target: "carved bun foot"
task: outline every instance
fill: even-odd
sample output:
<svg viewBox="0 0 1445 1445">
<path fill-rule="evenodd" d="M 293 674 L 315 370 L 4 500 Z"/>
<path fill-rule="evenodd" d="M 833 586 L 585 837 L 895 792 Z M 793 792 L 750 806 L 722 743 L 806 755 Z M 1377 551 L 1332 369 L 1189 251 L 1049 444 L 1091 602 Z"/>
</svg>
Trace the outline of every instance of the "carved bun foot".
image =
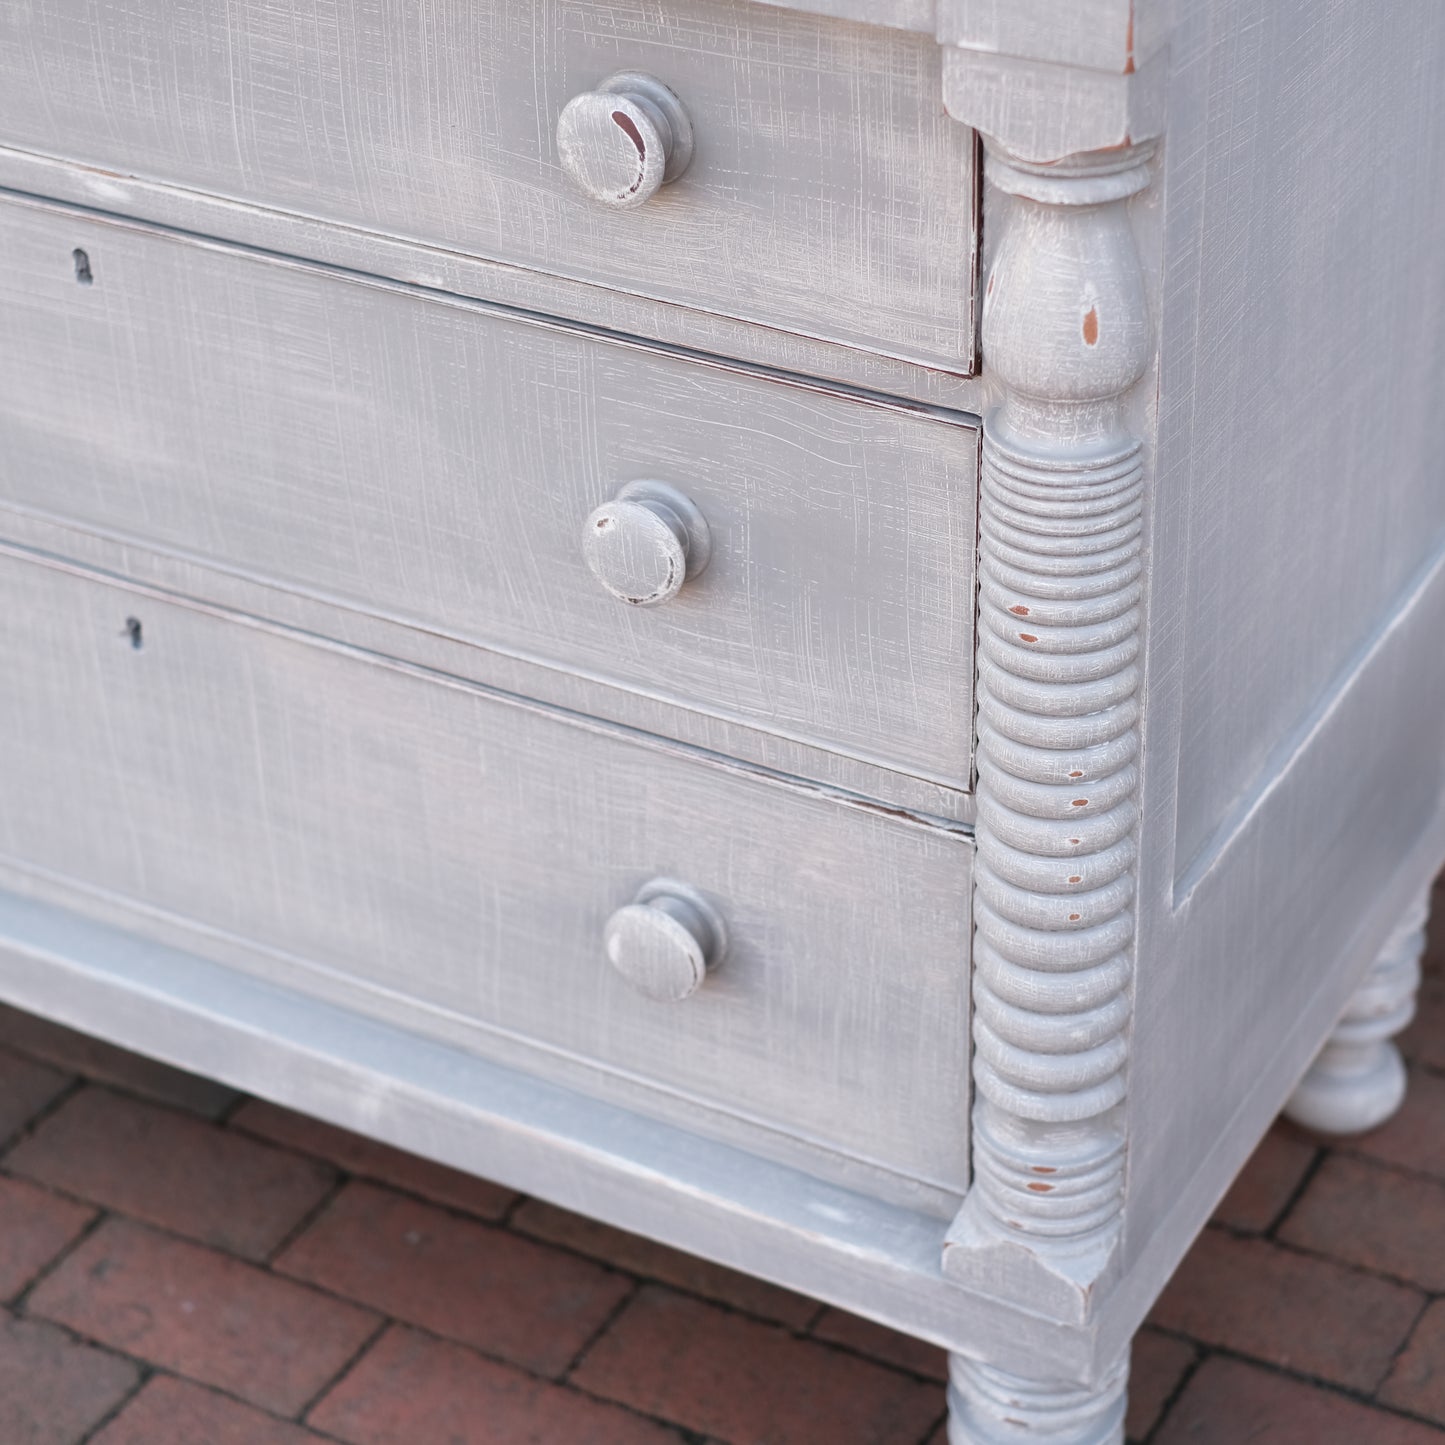
<svg viewBox="0 0 1445 1445">
<path fill-rule="evenodd" d="M 1391 1117 L 1403 1101 L 1406 1087 L 1406 1068 L 1392 1040 L 1414 1017 L 1428 900 L 1422 897 L 1394 931 L 1350 1001 L 1337 1026 L 1285 1107 L 1286 1117 L 1308 1128 L 1329 1134 L 1355 1134 L 1375 1128 Z"/>
<path fill-rule="evenodd" d="M 1100 1384 L 1092 1388 L 1059 1381 L 1025 1379 L 957 1355 L 950 1357 L 948 1445 L 1123 1445 L 1128 1353 Z"/>
</svg>

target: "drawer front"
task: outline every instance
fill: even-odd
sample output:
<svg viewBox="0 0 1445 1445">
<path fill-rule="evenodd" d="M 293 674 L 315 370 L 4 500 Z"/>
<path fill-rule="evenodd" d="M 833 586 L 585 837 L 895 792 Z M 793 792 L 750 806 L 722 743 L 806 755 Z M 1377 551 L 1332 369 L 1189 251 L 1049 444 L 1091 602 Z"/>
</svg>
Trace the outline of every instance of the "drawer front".
<svg viewBox="0 0 1445 1445">
<path fill-rule="evenodd" d="M 742 1117 L 915 1179 L 961 1191 L 966 1177 L 970 840 L 958 833 L 907 822 L 395 663 L 64 568 L 0 557 L 4 688 L 0 695 L 0 842 L 5 860 L 204 929 L 203 952 L 239 941 L 251 970 L 299 989 L 322 989 L 418 1031 L 459 1030 L 480 1053 L 521 1038 L 535 1045 L 527 1066 L 548 1074 L 558 1060 L 577 1060 L 650 1085 L 656 1110 L 688 1120 L 702 1107 Z M 611 967 L 602 944 L 609 917 L 657 875 L 684 881 L 720 913 L 727 931 L 726 954 L 698 991 L 678 1004 L 649 1001 Z"/>
<path fill-rule="evenodd" d="M 340 8 L 329 0 L 131 0 L 0 0 L 0 143 L 543 271 L 962 372 L 972 371 L 976 187 L 974 135 L 943 114 L 937 47 L 930 38 L 729 0 L 665 0 L 642 7 L 599 0 L 360 0 Z M 644 72 L 675 92 L 690 119 L 695 145 L 688 170 L 636 209 L 619 211 L 581 194 L 564 170 L 555 132 L 564 107 L 617 72 Z"/>
<path fill-rule="evenodd" d="M 127 226 L 10 202 L 0 206 L 7 265 L 0 269 L 0 450 L 0 501 L 150 544 L 466 641 L 540 659 L 630 689 L 962 789 L 969 785 L 976 429 L 616 343 L 467 303 Z M 614 598 L 589 568 L 583 541 L 588 516 L 631 482 L 667 482 L 701 509 L 712 544 L 707 569 L 660 606 L 635 607 Z"/>
</svg>

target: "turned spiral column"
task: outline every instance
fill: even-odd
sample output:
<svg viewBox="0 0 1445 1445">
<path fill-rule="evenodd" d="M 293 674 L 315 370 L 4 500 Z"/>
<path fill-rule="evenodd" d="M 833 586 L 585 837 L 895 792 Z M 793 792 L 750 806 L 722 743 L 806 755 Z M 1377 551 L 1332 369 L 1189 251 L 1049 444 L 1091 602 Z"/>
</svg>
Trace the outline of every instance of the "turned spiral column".
<svg viewBox="0 0 1445 1445">
<path fill-rule="evenodd" d="M 1126 1094 L 1134 938 L 1144 474 L 1141 442 L 1126 424 L 1125 400 L 1150 365 L 1153 337 L 1127 201 L 1149 183 L 1148 147 L 1136 145 L 1037 166 L 991 150 L 988 178 L 1012 199 L 986 287 L 982 331 L 985 364 L 1005 395 L 985 424 L 980 514 L 977 760 L 978 810 L 975 910 L 973 1187 L 951 1233 L 944 1269 L 962 1282 L 1032 1298 L 1063 1318 L 1085 1320 L 1094 1288 L 1114 1258 L 1122 1204 L 1125 1140 L 1120 1109 Z"/>
</svg>

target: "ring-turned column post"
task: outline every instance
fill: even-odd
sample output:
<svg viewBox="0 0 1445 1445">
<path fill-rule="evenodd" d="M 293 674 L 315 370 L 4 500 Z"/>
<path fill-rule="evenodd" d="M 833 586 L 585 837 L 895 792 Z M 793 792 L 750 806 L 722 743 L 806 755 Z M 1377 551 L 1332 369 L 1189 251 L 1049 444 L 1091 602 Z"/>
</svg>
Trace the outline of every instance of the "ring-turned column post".
<svg viewBox="0 0 1445 1445">
<path fill-rule="evenodd" d="M 985 289 L 982 331 L 984 367 L 1004 398 L 985 421 L 980 518 L 977 758 L 978 808 L 975 904 L 973 1183 L 945 1250 L 945 1273 L 971 1288 L 1022 1302 L 1061 1321 L 1083 1325 L 1117 1261 L 1126 1150 L 1124 1122 L 1134 949 L 1144 474 L 1141 439 L 1130 431 L 1124 403 L 1153 360 L 1153 331 L 1127 203 L 1150 183 L 1150 145 L 1127 145 L 1044 164 L 1025 161 L 987 141 L 990 184 L 1010 198 Z M 1040 1439 L 1094 1444 L 1122 1439 L 1126 1361 L 1116 1361 L 1089 1386 L 1041 1377 L 1027 1381 L 960 1357 L 952 1365 L 954 1445 Z"/>
</svg>

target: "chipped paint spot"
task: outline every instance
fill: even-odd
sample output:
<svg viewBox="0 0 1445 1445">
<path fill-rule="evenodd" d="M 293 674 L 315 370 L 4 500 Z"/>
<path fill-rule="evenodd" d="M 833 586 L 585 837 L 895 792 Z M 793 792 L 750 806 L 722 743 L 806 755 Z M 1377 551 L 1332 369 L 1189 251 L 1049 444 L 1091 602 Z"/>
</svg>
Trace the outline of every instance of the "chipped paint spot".
<svg viewBox="0 0 1445 1445">
<path fill-rule="evenodd" d="M 1083 337 L 1085 344 L 1091 347 L 1097 345 L 1099 334 L 1099 324 L 1097 308 L 1092 305 L 1083 318 Z"/>
<path fill-rule="evenodd" d="M 1069 773 L 1069 778 L 1080 778 L 1084 775 L 1082 770 L 1074 770 Z"/>
<path fill-rule="evenodd" d="M 1068 879 L 1069 884 L 1077 884 L 1082 882 L 1082 875 L 1071 875 Z"/>
<path fill-rule="evenodd" d="M 1071 805 L 1077 808 L 1088 806 L 1088 799 L 1077 799 L 1072 801 Z"/>
<path fill-rule="evenodd" d="M 1038 1182 L 1031 1182 L 1026 1185 L 1028 1190 L 1038 1193 L 1044 1193 L 1053 1192 L 1055 1186 L 1046 1183 Z"/>
<path fill-rule="evenodd" d="M 1036 635 L 1024 633 L 1017 634 L 1021 640 L 1027 643 L 1035 643 L 1039 640 Z"/>
<path fill-rule="evenodd" d="M 1056 1167 L 1052 1166 L 1032 1165 L 1031 1172 L 1044 1175 L 1051 1175 L 1058 1172 Z"/>
<path fill-rule="evenodd" d="M 1029 616 L 1030 610 L 1027 606 L 1021 605 L 1014 605 L 1008 610 L 1013 614 L 1019 616 Z"/>
<path fill-rule="evenodd" d="M 1078 913 L 1071 913 L 1068 917 L 1068 921 L 1081 921 L 1081 915 Z"/>
</svg>

